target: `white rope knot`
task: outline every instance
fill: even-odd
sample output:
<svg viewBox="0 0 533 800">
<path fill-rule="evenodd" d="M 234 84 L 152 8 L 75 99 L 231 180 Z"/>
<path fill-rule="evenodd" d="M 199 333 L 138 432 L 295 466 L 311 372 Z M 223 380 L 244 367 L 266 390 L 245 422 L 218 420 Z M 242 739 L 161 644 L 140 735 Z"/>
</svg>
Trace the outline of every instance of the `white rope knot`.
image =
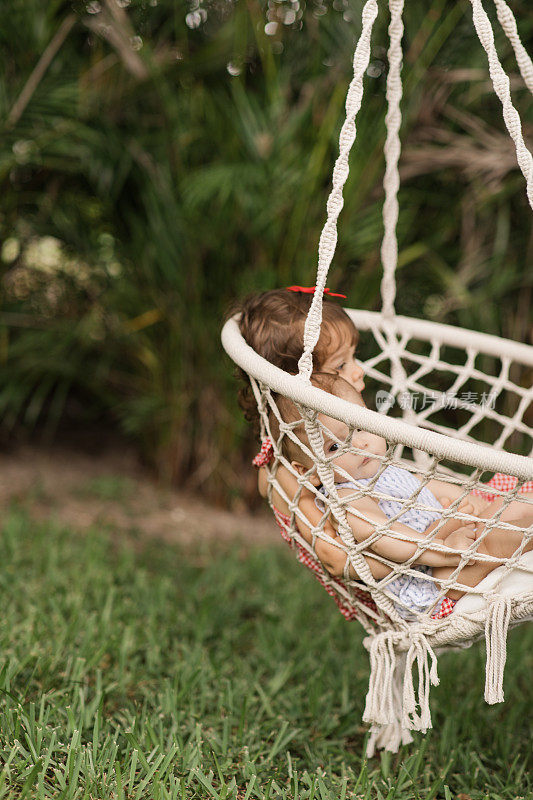
<svg viewBox="0 0 533 800">
<path fill-rule="evenodd" d="M 512 607 L 512 601 L 511 597 L 493 596 L 489 601 L 487 612 L 485 627 L 486 655 L 486 677 L 484 698 L 487 703 L 492 705 L 504 701 L 503 681 L 507 652 L 507 637 Z"/>
</svg>

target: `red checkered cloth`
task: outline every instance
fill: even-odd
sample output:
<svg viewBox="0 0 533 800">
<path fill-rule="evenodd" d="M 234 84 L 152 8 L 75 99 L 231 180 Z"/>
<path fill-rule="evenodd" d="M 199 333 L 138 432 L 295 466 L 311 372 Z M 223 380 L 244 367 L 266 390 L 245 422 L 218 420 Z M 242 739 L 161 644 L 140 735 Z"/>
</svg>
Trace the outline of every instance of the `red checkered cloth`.
<svg viewBox="0 0 533 800">
<path fill-rule="evenodd" d="M 454 600 L 446 596 L 441 602 L 439 608 L 435 610 L 431 617 L 433 619 L 437 620 L 445 618 L 453 612 L 455 606 L 457 601 Z"/>
<path fill-rule="evenodd" d="M 359 611 L 358 607 L 351 603 L 340 594 L 339 589 L 352 594 L 361 604 L 378 614 L 378 609 L 370 593 L 357 587 L 348 588 L 342 580 L 329 576 L 327 581 L 323 566 L 320 561 L 305 548 L 290 536 L 290 517 L 274 508 L 273 512 L 282 537 L 292 549 L 296 548 L 298 560 L 313 572 L 319 582 L 336 603 L 340 612 L 347 621 L 357 619 Z M 263 442 L 260 451 L 253 460 L 253 465 L 259 468 L 270 463 L 274 456 L 271 440 L 267 438 Z M 442 619 L 452 613 L 456 601 L 445 596 L 438 608 L 432 616 L 432 619 Z"/>
<path fill-rule="evenodd" d="M 274 508 L 274 515 L 282 537 L 292 549 L 296 549 L 297 557 L 299 561 L 312 571 L 314 575 L 326 591 L 334 600 L 340 612 L 347 621 L 357 619 L 359 612 L 357 605 L 351 603 L 337 592 L 334 587 L 337 586 L 351 594 L 362 604 L 377 613 L 378 609 L 369 592 L 363 590 L 356 587 L 347 588 L 343 581 L 329 576 L 329 582 L 326 581 L 326 575 L 321 562 L 299 543 L 290 537 L 289 533 L 290 525 L 290 517 Z"/>
<path fill-rule="evenodd" d="M 256 455 L 252 460 L 252 464 L 258 469 L 267 465 L 273 460 L 274 454 L 272 442 L 269 438 L 265 438 L 262 443 L 260 451 Z"/>
<path fill-rule="evenodd" d="M 518 482 L 518 478 L 501 473 L 496 473 L 485 486 L 489 489 L 491 488 L 506 492 L 513 490 Z M 482 489 L 474 489 L 471 494 L 482 496 L 489 502 L 493 502 L 499 495 L 491 493 Z M 533 491 L 533 481 L 530 481 L 523 484 L 518 493 L 527 493 Z"/>
</svg>

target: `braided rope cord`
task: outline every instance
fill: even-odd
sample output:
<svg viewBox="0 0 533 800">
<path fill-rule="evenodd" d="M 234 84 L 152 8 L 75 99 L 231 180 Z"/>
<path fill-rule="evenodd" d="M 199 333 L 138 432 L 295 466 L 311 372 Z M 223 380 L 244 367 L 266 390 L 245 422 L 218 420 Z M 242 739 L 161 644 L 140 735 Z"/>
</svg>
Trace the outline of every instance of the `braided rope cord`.
<svg viewBox="0 0 533 800">
<path fill-rule="evenodd" d="M 309 381 L 312 371 L 312 352 L 319 338 L 322 318 L 322 305 L 323 293 L 337 241 L 337 220 L 344 204 L 343 195 L 343 188 L 349 173 L 349 154 L 355 141 L 357 132 L 355 122 L 358 113 L 360 109 L 363 95 L 363 78 L 369 64 L 371 51 L 370 46 L 372 29 L 378 13 L 377 0 L 368 0 L 363 8 L 362 17 L 362 31 L 355 50 L 353 61 L 353 78 L 348 89 L 346 101 L 346 118 L 339 135 L 339 154 L 333 170 L 332 189 L 327 202 L 327 218 L 319 240 L 316 288 L 305 325 L 303 353 L 299 361 L 299 375 Z"/>
<path fill-rule="evenodd" d="M 398 260 L 398 249 L 397 230 L 399 215 L 398 193 L 400 188 L 399 161 L 401 153 L 400 129 L 402 121 L 401 104 L 403 93 L 402 79 L 401 75 L 403 62 L 402 39 L 404 31 L 403 20 L 404 0 L 389 0 L 390 13 L 388 62 L 387 87 L 386 91 L 387 109 L 385 120 L 387 134 L 384 147 L 385 169 L 383 184 L 385 198 L 382 212 L 384 231 L 381 249 L 381 258 L 383 270 L 381 285 L 382 313 L 384 321 L 385 347 L 391 361 L 391 368 L 395 392 L 405 392 L 407 375 L 401 360 L 396 332 L 392 323 L 395 313 L 396 282 L 395 278 Z M 416 461 L 422 465 L 426 460 L 424 453 L 415 451 L 414 456 Z M 412 412 L 409 408 L 404 411 L 404 419 L 409 422 L 415 421 Z M 404 448 L 397 446 L 397 455 L 401 456 Z"/>
<path fill-rule="evenodd" d="M 381 285 L 382 311 L 385 320 L 394 317 L 394 302 L 396 293 L 395 276 L 398 258 L 397 226 L 399 213 L 398 195 L 400 184 L 398 165 L 401 152 L 401 143 L 399 135 L 402 119 L 400 105 L 403 92 L 401 76 L 403 56 L 401 42 L 404 30 L 402 19 L 404 0 L 389 0 L 391 19 L 389 27 L 390 44 L 388 52 L 389 71 L 388 69 L 386 97 L 388 109 L 385 120 L 387 135 L 384 147 L 385 161 L 385 172 L 383 184 L 385 195 L 383 210 L 384 233 L 381 250 L 381 256 L 383 268 L 383 277 Z"/>
<path fill-rule="evenodd" d="M 527 52 L 523 46 L 518 33 L 516 21 L 512 12 L 505 0 L 494 0 L 497 12 L 498 19 L 503 30 L 513 48 L 518 66 L 523 79 L 528 89 L 533 95 L 533 63 Z"/>
<path fill-rule="evenodd" d="M 496 51 L 492 26 L 480 0 L 471 0 L 474 26 L 480 41 L 487 54 L 490 76 L 496 93 L 502 104 L 504 122 L 515 145 L 518 164 L 526 180 L 526 188 L 529 202 L 533 210 L 533 156 L 526 146 L 523 139 L 520 117 L 512 102 L 510 90 L 510 81 L 501 64 Z M 504 31 L 511 30 L 509 20 L 512 13 L 507 6 L 506 21 Z M 516 22 L 512 32 L 513 39 L 518 39 L 518 34 L 515 35 Z M 519 63 L 524 64 L 522 57 Z M 521 52 L 518 51 L 517 60 Z"/>
<path fill-rule="evenodd" d="M 337 243 L 337 220 L 344 204 L 343 189 L 349 173 L 349 155 L 356 138 L 355 120 L 361 106 L 363 94 L 363 78 L 369 64 L 371 34 L 378 11 L 377 0 L 368 0 L 363 9 L 362 18 L 362 31 L 355 50 L 353 62 L 353 77 L 346 97 L 346 118 L 339 135 L 339 154 L 333 170 L 332 189 L 327 202 L 327 218 L 320 236 L 316 288 L 305 326 L 303 353 L 299 362 L 299 375 L 309 381 L 312 371 L 312 352 L 320 335 L 323 292 Z M 401 73 L 402 55 L 401 45 L 403 0 L 389 0 L 391 19 L 390 27 L 389 68 L 387 80 L 387 94 L 388 110 L 386 118 L 387 136 L 385 147 L 386 167 L 384 181 L 385 199 L 383 211 L 384 233 L 381 251 L 383 270 L 381 290 L 383 315 L 387 319 L 394 318 L 395 280 L 398 254 L 397 237 L 399 175 L 398 164 L 401 148 L 399 133 L 401 122 L 400 102 L 402 95 Z M 479 39 L 488 56 L 489 72 L 496 93 L 502 104 L 504 121 L 515 146 L 518 164 L 525 178 L 528 200 L 533 209 L 533 157 L 524 142 L 519 115 L 512 102 L 509 79 L 500 62 L 496 51 L 492 26 L 480 0 L 471 0 L 474 26 Z M 513 13 L 504 0 L 494 0 L 502 29 L 512 45 L 521 74 L 529 90 L 533 92 L 533 63 L 522 45 Z M 401 363 L 394 355 L 394 341 L 389 342 L 399 380 L 403 377 Z"/>
</svg>

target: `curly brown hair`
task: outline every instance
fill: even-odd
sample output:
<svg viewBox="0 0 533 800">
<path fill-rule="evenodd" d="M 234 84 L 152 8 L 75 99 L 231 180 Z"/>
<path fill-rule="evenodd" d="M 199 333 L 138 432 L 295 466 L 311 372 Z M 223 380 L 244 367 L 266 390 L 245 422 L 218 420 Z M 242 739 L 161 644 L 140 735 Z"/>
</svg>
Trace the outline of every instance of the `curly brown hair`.
<svg viewBox="0 0 533 800">
<path fill-rule="evenodd" d="M 298 373 L 298 362 L 302 354 L 305 321 L 313 298 L 312 294 L 291 291 L 286 289 L 277 289 L 249 296 L 241 303 L 233 308 L 231 314 L 240 313 L 239 327 L 244 339 L 258 354 L 285 371 L 294 374 Z M 349 316 L 340 305 L 324 296 L 322 315 L 323 322 L 319 339 L 313 353 L 313 363 L 314 371 L 320 371 L 331 352 L 331 343 L 338 337 L 346 336 L 350 338 L 355 348 L 358 344 L 359 334 Z M 247 420 L 257 425 L 259 420 L 256 403 L 247 375 L 240 369 L 238 373 L 245 383 L 239 391 L 239 403 Z"/>
</svg>

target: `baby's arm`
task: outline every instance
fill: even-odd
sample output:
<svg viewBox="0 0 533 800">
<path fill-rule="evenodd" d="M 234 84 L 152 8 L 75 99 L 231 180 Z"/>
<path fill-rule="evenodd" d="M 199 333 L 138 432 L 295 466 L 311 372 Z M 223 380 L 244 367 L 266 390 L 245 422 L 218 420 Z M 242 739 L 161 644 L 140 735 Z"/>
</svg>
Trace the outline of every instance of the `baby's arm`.
<svg viewBox="0 0 533 800">
<path fill-rule="evenodd" d="M 387 532 L 371 543 L 371 549 L 377 554 L 396 562 L 401 563 L 406 561 L 413 557 L 418 550 L 417 541 L 426 542 L 428 535 L 437 523 L 432 524 L 424 533 L 419 533 L 414 529 L 396 521 L 391 524 L 376 502 L 367 496 L 357 500 L 357 507 L 349 505 L 346 509 L 348 520 L 354 534 L 355 541 L 361 542 L 373 536 L 376 527 L 389 523 Z M 429 541 L 427 546 L 417 557 L 414 563 L 434 567 L 452 566 L 460 563 L 458 554 L 441 552 L 433 547 L 433 541 Z M 340 489 L 339 496 L 349 496 L 354 490 Z M 437 545 L 443 544 L 439 532 L 439 536 L 434 540 Z M 456 522 L 455 527 L 465 524 Z M 367 520 L 361 518 L 363 513 Z"/>
<path fill-rule="evenodd" d="M 464 496 L 464 487 L 455 484 L 437 480 L 430 480 L 427 487 L 435 496 L 444 507 L 448 507 L 457 500 L 463 498 L 458 505 L 457 510 L 477 516 L 481 516 L 483 512 L 491 506 L 491 503 L 479 495 L 473 495 L 471 492 Z"/>
<path fill-rule="evenodd" d="M 466 527 L 451 534 L 444 542 L 447 546 L 460 550 L 465 550 L 480 538 L 481 542 L 473 549 L 468 561 L 455 578 L 456 582 L 465 586 L 474 587 L 494 569 L 504 563 L 505 559 L 511 558 L 521 547 L 523 552 L 533 551 L 533 538 L 523 543 L 523 536 L 521 532 L 504 528 L 493 528 L 483 536 L 483 522 L 474 527 Z M 443 581 L 449 578 L 454 572 L 454 568 L 447 567 L 434 570 L 433 575 L 438 580 Z M 526 526 L 533 521 L 529 515 L 517 520 L 507 520 L 517 526 Z M 456 589 L 451 589 L 446 593 L 453 599 L 458 599 L 464 594 L 464 590 Z M 484 556 L 491 556 L 490 560 L 478 560 L 477 554 Z"/>
<path fill-rule="evenodd" d="M 329 574 L 335 577 L 343 577 L 347 555 L 343 549 L 342 540 L 328 519 L 324 526 L 324 533 L 329 538 L 325 539 L 317 536 L 315 540 L 315 553 Z M 302 514 L 304 519 L 297 517 L 298 530 L 306 541 L 312 545 L 312 527 L 318 526 L 323 515 L 314 502 L 314 495 L 304 487 L 302 491 L 298 507 Z M 287 497 L 294 497 L 299 487 L 298 481 L 284 466 L 279 465 L 276 474 L 276 478 Z M 374 578 L 378 580 L 388 575 L 390 569 L 379 561 L 369 556 L 364 556 Z M 268 487 L 268 478 L 266 468 L 259 468 L 258 481 L 258 487 L 260 495 L 266 498 Z M 274 487 L 272 497 L 273 505 L 283 513 L 289 514 L 288 504 Z M 357 580 L 360 579 L 350 563 L 349 572 L 350 578 Z"/>
<path fill-rule="evenodd" d="M 323 529 L 328 539 L 317 536 L 315 540 L 315 553 L 329 574 L 335 577 L 343 577 L 347 558 L 347 554 L 343 548 L 343 541 L 328 519 Z M 324 514 L 316 507 L 314 495 L 305 489 L 298 506 L 307 521 L 316 527 Z M 390 568 L 379 561 L 369 556 L 364 556 L 375 580 L 379 580 L 389 574 Z M 312 543 L 312 528 L 298 517 L 298 529 L 308 543 Z M 349 569 L 349 577 L 356 580 L 361 579 L 350 562 Z"/>
</svg>

